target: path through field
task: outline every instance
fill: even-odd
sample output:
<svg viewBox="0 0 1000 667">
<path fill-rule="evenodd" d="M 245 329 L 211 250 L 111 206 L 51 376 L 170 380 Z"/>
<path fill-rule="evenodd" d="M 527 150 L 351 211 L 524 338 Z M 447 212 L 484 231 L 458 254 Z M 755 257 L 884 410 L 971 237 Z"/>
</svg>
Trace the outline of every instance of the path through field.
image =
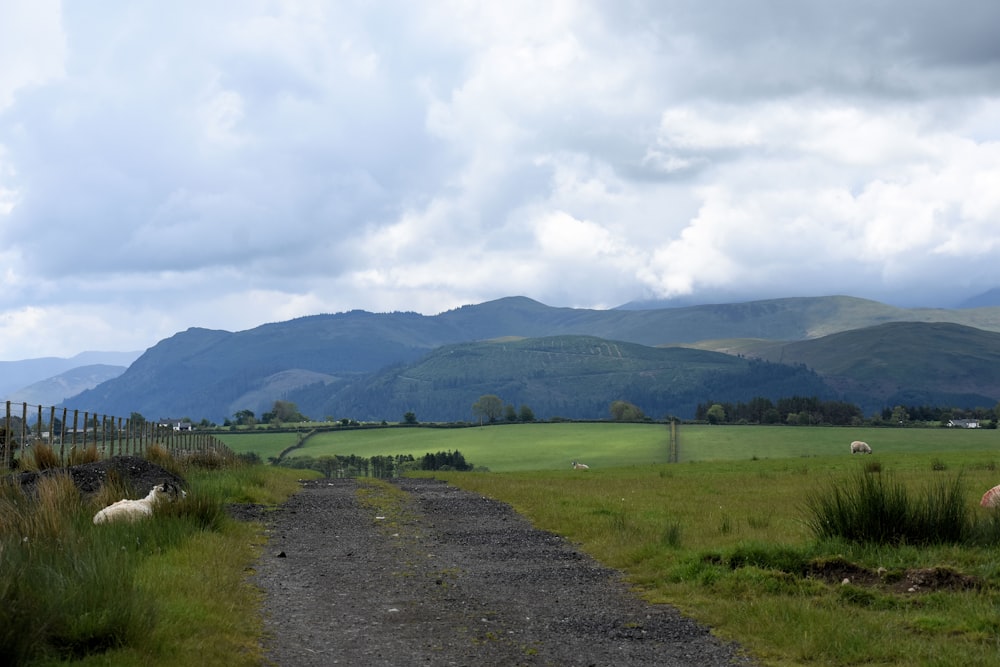
<svg viewBox="0 0 1000 667">
<path fill-rule="evenodd" d="M 504 504 L 431 480 L 404 479 L 393 482 L 410 495 L 402 515 L 381 517 L 376 510 L 358 504 L 355 480 L 311 480 L 268 520 L 270 538 L 258 565 L 255 581 L 266 593 L 267 658 L 280 667 L 323 665 L 380 666 L 432 665 L 489 666 L 541 665 L 564 666 L 706 666 L 755 664 L 732 645 L 719 641 L 704 628 L 665 605 L 648 605 L 627 591 L 616 573 L 600 565 L 557 536 L 536 529 Z"/>
</svg>

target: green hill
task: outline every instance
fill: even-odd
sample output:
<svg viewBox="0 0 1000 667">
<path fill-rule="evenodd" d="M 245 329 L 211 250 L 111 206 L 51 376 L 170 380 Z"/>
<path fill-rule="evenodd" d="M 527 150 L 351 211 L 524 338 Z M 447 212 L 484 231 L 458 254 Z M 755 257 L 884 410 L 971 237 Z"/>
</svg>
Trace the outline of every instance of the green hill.
<svg viewBox="0 0 1000 667">
<path fill-rule="evenodd" d="M 611 401 L 624 400 L 638 405 L 647 415 L 658 419 L 668 415 L 691 417 L 697 404 L 708 399 L 739 401 L 761 396 L 816 395 L 827 396 L 831 393 L 818 376 L 802 368 L 738 358 L 719 353 L 679 348 L 658 348 L 585 336 L 559 336 L 542 338 L 510 339 L 443 346 L 417 362 L 387 370 L 341 390 L 322 407 L 323 414 L 366 420 L 399 420 L 405 412 L 414 411 L 419 419 L 431 421 L 472 421 L 471 405 L 483 394 L 497 394 L 506 404 L 529 406 L 539 418 L 607 418 Z"/>
<path fill-rule="evenodd" d="M 786 364 L 803 364 L 821 375 L 834 389 L 860 404 L 974 406 L 993 407 L 1000 396 L 1000 333 L 949 323 L 893 322 L 875 326 L 832 334 L 818 339 L 789 342 L 761 341 L 715 341 L 710 347 Z"/>
</svg>

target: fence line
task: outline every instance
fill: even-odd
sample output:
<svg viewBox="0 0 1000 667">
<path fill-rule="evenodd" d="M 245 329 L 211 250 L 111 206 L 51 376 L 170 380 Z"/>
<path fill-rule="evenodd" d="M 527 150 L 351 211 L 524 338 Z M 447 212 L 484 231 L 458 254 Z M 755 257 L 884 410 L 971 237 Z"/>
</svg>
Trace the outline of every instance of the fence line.
<svg viewBox="0 0 1000 667">
<path fill-rule="evenodd" d="M 171 452 L 201 452 L 212 451 L 230 453 L 228 447 L 220 440 L 210 434 L 196 431 L 181 431 L 146 420 L 137 424 L 130 419 L 99 414 L 75 409 L 37 406 L 37 418 L 33 427 L 28 423 L 29 404 L 21 403 L 18 417 L 16 404 L 6 400 L 6 414 L 0 427 L 0 470 L 14 469 L 14 454 L 20 449 L 22 457 L 31 444 L 41 442 L 50 445 L 64 465 L 72 458 L 73 450 L 84 450 L 93 447 L 101 458 L 123 455 L 142 455 L 149 446 L 156 444 Z M 42 414 L 48 410 L 48 431 Z M 61 417 L 57 417 L 57 411 L 61 411 Z"/>
</svg>

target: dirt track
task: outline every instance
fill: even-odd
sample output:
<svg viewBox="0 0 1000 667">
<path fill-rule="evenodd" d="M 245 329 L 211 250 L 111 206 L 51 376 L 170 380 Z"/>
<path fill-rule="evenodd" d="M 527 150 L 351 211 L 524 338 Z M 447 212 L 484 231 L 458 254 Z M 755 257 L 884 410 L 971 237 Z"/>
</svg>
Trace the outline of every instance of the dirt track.
<svg viewBox="0 0 1000 667">
<path fill-rule="evenodd" d="M 267 660 L 281 667 L 321 665 L 460 665 L 477 666 L 552 665 L 559 666 L 750 665 L 755 663 L 667 605 L 648 605 L 629 593 L 614 571 L 604 568 L 557 536 L 535 529 L 506 505 L 432 480 L 397 480 L 397 484 L 411 495 L 402 521 L 377 518 L 375 510 L 358 505 L 354 480 L 312 480 L 267 520 L 270 539 L 259 562 L 255 581 L 266 593 Z"/>
</svg>

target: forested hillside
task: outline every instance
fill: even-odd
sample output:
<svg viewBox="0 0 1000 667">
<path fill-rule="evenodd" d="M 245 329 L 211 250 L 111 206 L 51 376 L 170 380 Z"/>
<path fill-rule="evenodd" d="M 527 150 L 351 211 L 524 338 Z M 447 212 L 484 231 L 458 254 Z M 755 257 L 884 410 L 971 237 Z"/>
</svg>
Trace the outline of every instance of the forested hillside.
<svg viewBox="0 0 1000 667">
<path fill-rule="evenodd" d="M 564 336 L 461 344 L 442 347 L 416 363 L 395 367 L 344 388 L 322 406 L 309 406 L 325 415 L 346 416 L 362 420 L 399 419 L 410 410 L 421 419 L 433 421 L 474 420 L 471 405 L 483 394 L 494 394 L 513 406 L 528 405 L 538 418 L 608 418 L 611 401 L 624 400 L 639 406 L 647 416 L 660 419 L 670 415 L 691 417 L 698 402 L 710 395 L 734 401 L 760 396 L 778 397 L 793 394 L 831 396 L 831 392 L 817 375 L 802 368 L 749 360 L 722 354 L 681 348 L 657 348 L 584 336 Z M 297 395 L 300 406 L 310 403 L 305 394 Z"/>
</svg>

